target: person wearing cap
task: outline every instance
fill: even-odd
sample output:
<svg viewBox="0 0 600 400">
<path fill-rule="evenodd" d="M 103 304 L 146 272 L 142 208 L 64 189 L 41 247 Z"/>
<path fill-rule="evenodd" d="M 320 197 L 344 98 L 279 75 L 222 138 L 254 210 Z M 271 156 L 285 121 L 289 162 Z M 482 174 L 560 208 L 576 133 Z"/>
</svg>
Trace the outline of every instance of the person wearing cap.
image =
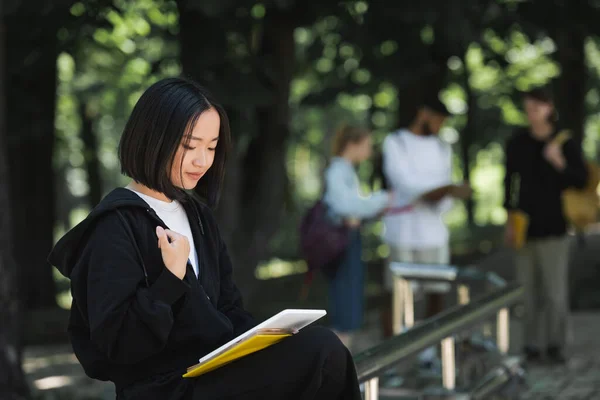
<svg viewBox="0 0 600 400">
<path fill-rule="evenodd" d="M 438 134 L 445 121 L 450 114 L 445 105 L 435 96 L 421 103 L 408 126 L 391 133 L 384 139 L 382 151 L 382 167 L 385 184 L 394 194 L 394 202 L 392 206 L 405 211 L 385 214 L 383 239 L 390 249 L 389 261 L 430 264 L 448 264 L 450 259 L 448 230 L 442 218 L 443 213 L 452 208 L 453 198 L 466 199 L 472 194 L 468 183 L 456 184 L 452 183 L 452 150 L 450 145 L 439 138 Z M 443 294 L 449 290 L 448 285 L 428 284 L 423 289 L 426 294 L 426 318 L 435 315 L 443 309 Z M 384 280 L 386 291 L 392 292 L 393 282 L 391 270 L 387 267 Z M 423 353 L 421 359 L 426 364 L 430 363 L 435 356 L 435 349 Z"/>
</svg>

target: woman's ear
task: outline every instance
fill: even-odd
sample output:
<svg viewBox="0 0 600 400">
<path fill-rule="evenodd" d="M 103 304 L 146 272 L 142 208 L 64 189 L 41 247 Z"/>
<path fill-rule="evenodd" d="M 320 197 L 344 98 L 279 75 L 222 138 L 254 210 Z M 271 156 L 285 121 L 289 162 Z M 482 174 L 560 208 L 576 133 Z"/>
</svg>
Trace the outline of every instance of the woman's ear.
<svg viewBox="0 0 600 400">
<path fill-rule="evenodd" d="M 558 122 L 559 118 L 559 114 L 555 104 L 553 103 L 551 103 L 552 107 L 552 111 L 549 118 L 551 122 Z"/>
<path fill-rule="evenodd" d="M 554 122 L 556 117 L 556 109 L 554 105 L 554 103 L 550 102 L 548 103 L 543 103 L 543 107 L 545 115 L 546 120 L 550 122 Z"/>
</svg>

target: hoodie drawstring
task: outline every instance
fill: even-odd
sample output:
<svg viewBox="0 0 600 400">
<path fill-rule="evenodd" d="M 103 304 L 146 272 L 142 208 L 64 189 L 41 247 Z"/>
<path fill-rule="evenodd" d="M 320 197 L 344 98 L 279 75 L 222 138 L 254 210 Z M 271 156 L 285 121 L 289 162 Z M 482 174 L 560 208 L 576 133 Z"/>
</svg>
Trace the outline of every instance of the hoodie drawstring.
<svg viewBox="0 0 600 400">
<path fill-rule="evenodd" d="M 123 223 L 125 227 L 127 233 L 134 245 L 137 254 L 141 263 L 143 270 L 146 285 L 149 289 L 149 284 L 147 271 L 143 260 L 141 252 L 131 229 L 130 225 L 117 207 L 116 211 L 119 217 Z"/>
</svg>

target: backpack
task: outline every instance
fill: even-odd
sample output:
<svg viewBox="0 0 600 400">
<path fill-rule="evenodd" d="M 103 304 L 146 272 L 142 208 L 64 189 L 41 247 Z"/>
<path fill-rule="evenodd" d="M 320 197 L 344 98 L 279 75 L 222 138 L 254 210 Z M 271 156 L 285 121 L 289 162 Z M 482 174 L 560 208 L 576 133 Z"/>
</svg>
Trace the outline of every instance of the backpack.
<svg viewBox="0 0 600 400">
<path fill-rule="evenodd" d="M 91 341 L 91 336 L 89 322 L 85 314 L 87 306 L 86 302 L 81 306 L 73 299 L 68 328 L 69 336 L 73 349 L 87 376 L 94 379 L 106 381 L 110 380 L 110 376 L 111 362 L 105 354 L 99 350 L 97 346 Z M 118 209 L 116 209 L 117 214 L 124 225 L 128 235 L 132 241 L 142 266 L 144 274 L 146 287 L 149 287 L 148 277 L 141 253 L 130 226 L 126 219 Z"/>
<path fill-rule="evenodd" d="M 331 279 L 335 276 L 340 259 L 344 252 L 349 242 L 349 229 L 344 225 L 338 225 L 333 223 L 328 215 L 328 207 L 321 198 L 306 212 L 301 221 L 299 230 L 300 242 L 300 252 L 302 257 L 306 262 L 308 269 L 307 279 L 311 281 L 314 271 L 320 270 L 326 277 Z"/>
<path fill-rule="evenodd" d="M 111 362 L 107 357 L 91 340 L 89 322 L 83 316 L 85 311 L 82 311 L 76 301 L 73 298 L 68 326 L 68 332 L 70 341 L 74 352 L 83 368 L 86 375 L 91 378 L 103 381 L 110 381 L 110 372 Z"/>
<path fill-rule="evenodd" d="M 581 231 L 585 230 L 588 226 L 596 222 L 598 218 L 599 200 L 597 189 L 600 182 L 600 167 L 597 163 L 590 161 L 586 161 L 588 176 L 586 185 L 583 189 L 573 188 L 565 189 L 562 194 L 563 206 L 563 212 L 567 220 L 576 230 Z M 563 130 L 558 134 L 554 140 L 559 144 L 563 144 L 572 137 L 570 130 Z"/>
</svg>

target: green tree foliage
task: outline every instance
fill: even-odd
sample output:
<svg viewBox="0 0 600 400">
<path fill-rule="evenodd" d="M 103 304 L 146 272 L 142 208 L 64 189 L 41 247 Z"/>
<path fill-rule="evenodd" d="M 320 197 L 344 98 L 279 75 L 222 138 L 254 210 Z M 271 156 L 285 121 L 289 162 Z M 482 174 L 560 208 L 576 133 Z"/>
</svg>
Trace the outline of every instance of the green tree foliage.
<svg viewBox="0 0 600 400">
<path fill-rule="evenodd" d="M 460 229 L 468 218 L 474 226 L 503 223 L 505 216 L 501 207 L 502 147 L 514 126 L 524 123 L 518 91 L 561 79 L 558 32 L 567 25 L 548 18 L 548 13 L 561 13 L 565 6 L 556 0 L 550 8 L 539 3 L 492 0 L 426 0 L 419 2 L 376 1 L 318 2 L 233 0 L 183 1 L 174 2 L 139 0 L 97 8 L 91 0 L 74 4 L 70 13 L 88 21 L 77 28 L 86 35 L 75 35 L 70 28 L 60 34 L 66 44 L 78 37 L 59 58 L 61 123 L 56 122 L 63 149 L 57 160 L 67 174 L 70 194 L 82 198 L 88 191 L 80 134 L 83 118 L 79 105 L 83 103 L 95 126 L 104 187 L 109 188 L 120 182 L 114 150 L 121 127 L 134 101 L 148 84 L 163 76 L 183 73 L 206 84 L 226 106 L 230 114 L 236 147 L 219 213 L 224 232 L 237 259 L 248 261 L 249 277 L 255 264 L 275 254 L 288 258 L 295 257 L 296 229 L 302 212 L 321 192 L 321 175 L 329 154 L 329 140 L 341 122 L 367 125 L 375 131 L 378 144 L 386 133 L 408 122 L 422 93 L 437 90 L 454 115 L 441 135 L 456 146 L 456 179 L 468 178 L 478 191 L 473 205 L 458 206 L 446 217 L 452 226 Z M 586 17 L 576 27 L 589 38 L 585 48 L 589 58 L 595 54 L 594 28 Z M 366 180 L 372 172 L 372 166 L 364 165 L 359 172 Z M 590 90 L 588 105 L 600 95 Z M 586 146 L 592 154 L 596 141 L 586 141 Z M 588 123 L 588 132 L 598 125 L 592 117 Z M 380 223 L 370 227 L 376 236 Z M 598 75 L 590 63 L 589 75 Z M 585 10 L 597 12 L 590 3 Z"/>
</svg>

